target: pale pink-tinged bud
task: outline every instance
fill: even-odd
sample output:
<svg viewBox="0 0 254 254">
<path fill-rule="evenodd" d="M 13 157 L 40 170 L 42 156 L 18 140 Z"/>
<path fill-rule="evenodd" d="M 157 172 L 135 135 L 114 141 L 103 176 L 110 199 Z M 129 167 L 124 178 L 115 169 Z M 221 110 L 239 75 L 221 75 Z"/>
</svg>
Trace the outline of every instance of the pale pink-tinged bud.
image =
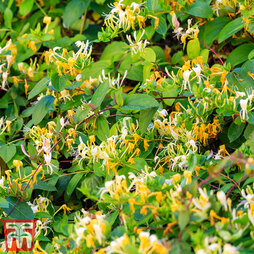
<svg viewBox="0 0 254 254">
<path fill-rule="evenodd" d="M 26 151 L 23 144 L 21 144 L 21 149 L 24 154 L 28 157 L 30 157 L 28 153 Z"/>
<path fill-rule="evenodd" d="M 180 24 L 177 18 L 175 13 L 173 11 L 172 16 L 172 24 L 176 31 L 180 26 Z"/>
</svg>

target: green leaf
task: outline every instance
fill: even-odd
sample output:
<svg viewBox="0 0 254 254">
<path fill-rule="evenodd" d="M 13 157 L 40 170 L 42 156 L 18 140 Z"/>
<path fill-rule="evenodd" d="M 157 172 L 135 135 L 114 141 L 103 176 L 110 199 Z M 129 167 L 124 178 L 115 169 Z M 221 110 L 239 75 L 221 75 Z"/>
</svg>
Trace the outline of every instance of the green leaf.
<svg viewBox="0 0 254 254">
<path fill-rule="evenodd" d="M 153 108 L 149 109 L 144 109 L 140 111 L 139 120 L 139 128 L 142 135 L 145 131 L 146 132 L 148 125 L 150 124 L 153 117 L 157 110 L 157 108 Z"/>
<path fill-rule="evenodd" d="M 111 226 L 112 226 L 119 215 L 119 211 L 116 211 L 110 214 L 108 215 L 110 216 L 107 216 L 106 220 L 111 228 Z"/>
<path fill-rule="evenodd" d="M 109 136 L 109 126 L 107 121 L 104 115 L 100 114 L 96 121 L 96 136 L 102 141 L 106 141 Z"/>
<path fill-rule="evenodd" d="M 128 70 L 127 79 L 133 80 L 136 81 L 143 81 L 143 65 L 140 64 L 142 63 L 138 63 L 133 60 L 131 54 L 128 54 L 124 59 L 122 62 L 118 71 L 123 75 L 124 75 L 125 71 Z"/>
<path fill-rule="evenodd" d="M 98 176 L 95 175 L 95 174 L 91 174 L 87 176 L 86 177 L 82 182 L 82 186 L 86 187 L 90 190 L 96 191 L 96 189 L 100 186 L 102 182 L 102 178 Z"/>
<path fill-rule="evenodd" d="M 241 125 L 237 125 L 233 122 L 232 122 L 228 130 L 228 137 L 231 143 L 232 142 L 236 140 L 236 139 L 240 137 L 244 129 L 246 124 L 244 123 L 239 124 Z"/>
<path fill-rule="evenodd" d="M 75 174 L 69 182 L 67 186 L 67 188 L 65 194 L 65 200 L 67 200 L 68 201 L 71 195 L 75 189 L 82 177 L 84 173 L 78 173 L 76 174 Z"/>
<path fill-rule="evenodd" d="M 30 92 L 28 96 L 28 100 L 32 99 L 34 97 L 39 94 L 39 93 L 45 89 L 50 81 L 49 77 L 46 77 L 44 78 L 37 83 Z"/>
<path fill-rule="evenodd" d="M 100 106 L 104 99 L 109 89 L 109 81 L 108 79 L 106 80 L 101 84 L 99 86 L 96 90 L 92 98 L 91 103 L 95 105 L 96 109 L 97 108 Z"/>
<path fill-rule="evenodd" d="M 248 124 L 244 132 L 244 136 L 246 140 L 250 137 L 253 132 L 254 134 L 254 125 L 252 124 Z"/>
<path fill-rule="evenodd" d="M 174 97 L 178 96 L 179 91 L 179 87 L 176 85 L 169 85 L 171 86 L 167 86 L 166 88 L 162 93 L 163 97 Z M 164 103 L 169 106 L 172 106 L 175 100 L 176 99 L 163 99 Z"/>
<path fill-rule="evenodd" d="M 55 99 L 54 96 L 50 95 L 48 95 L 44 97 L 34 106 L 34 109 L 32 115 L 32 120 L 35 125 L 39 124 L 41 122 L 48 112 L 50 108 L 52 108 Z"/>
<path fill-rule="evenodd" d="M 230 20 L 230 18 L 228 17 L 218 17 L 211 21 L 209 21 L 202 26 L 200 27 L 199 38 L 201 41 L 209 46 L 211 46 L 214 40 L 218 38 L 218 35 L 219 33 L 223 28 Z"/>
<path fill-rule="evenodd" d="M 38 180 L 37 181 L 33 186 L 34 189 L 36 189 L 48 191 L 57 191 L 56 187 L 54 185 L 47 183 L 49 182 L 45 182 Z"/>
<path fill-rule="evenodd" d="M 20 201 L 17 203 L 17 201 L 19 199 L 12 197 L 7 197 L 6 199 L 9 204 L 9 207 L 7 208 L 3 208 L 4 212 L 8 214 L 12 209 L 14 210 L 12 212 L 11 211 L 10 217 L 14 219 L 34 219 L 34 214 L 30 206 L 25 202 Z M 16 206 L 15 206 L 16 203 L 18 204 Z M 13 209 L 14 206 L 16 207 L 14 209 Z"/>
<path fill-rule="evenodd" d="M 63 22 L 66 27 L 68 28 L 77 20 L 78 20 L 89 6 L 90 4 L 90 0 L 71 0 L 67 5 L 64 10 L 63 18 Z"/>
<path fill-rule="evenodd" d="M 130 244 L 126 244 L 124 247 L 124 253 L 129 254 L 139 254 L 140 253 L 138 249 L 134 246 Z"/>
<path fill-rule="evenodd" d="M 52 217 L 49 213 L 45 212 L 38 212 L 35 214 L 35 218 L 50 218 L 51 220 Z"/>
<path fill-rule="evenodd" d="M 89 112 L 90 112 L 90 109 L 88 105 L 87 104 L 83 106 L 80 106 L 78 107 L 74 116 L 74 119 L 77 123 L 82 121 L 83 120 L 87 117 Z"/>
<path fill-rule="evenodd" d="M 66 86 L 67 81 L 68 81 L 66 77 L 64 76 L 59 76 L 59 74 L 58 73 L 54 73 L 51 77 L 52 86 L 57 90 L 55 91 L 61 92 Z"/>
<path fill-rule="evenodd" d="M 20 15 L 21 13 L 21 16 L 25 16 L 30 13 L 33 7 L 34 1 L 35 0 L 27 0 L 23 1 L 20 5 L 19 10 Z"/>
<path fill-rule="evenodd" d="M 9 208 L 9 203 L 5 198 L 1 197 L 0 198 L 0 207 L 5 208 Z"/>
<path fill-rule="evenodd" d="M 156 32 L 157 32 L 162 35 L 165 36 L 167 32 L 167 27 L 166 18 L 163 16 L 158 16 L 159 20 L 159 23 L 157 29 L 156 27 Z M 156 20 L 153 20 L 152 24 L 153 22 L 153 26 L 155 21 Z"/>
<path fill-rule="evenodd" d="M 6 163 L 10 161 L 14 156 L 16 153 L 16 146 L 11 144 L 12 145 L 4 145 L 0 147 L 0 155 L 2 158 Z"/>
<path fill-rule="evenodd" d="M 220 43 L 225 40 L 232 36 L 232 35 L 236 33 L 240 30 L 245 26 L 245 23 L 241 17 L 238 18 L 228 23 L 220 32 L 218 38 L 218 42 Z"/>
<path fill-rule="evenodd" d="M 143 68 L 143 80 L 146 80 L 150 78 L 151 74 L 151 70 L 154 66 L 154 64 L 150 62 L 149 62 L 145 64 Z"/>
<path fill-rule="evenodd" d="M 146 3 L 147 7 L 149 11 L 156 11 L 161 10 L 161 8 L 159 2 L 161 1 L 157 0 L 147 0 Z"/>
<path fill-rule="evenodd" d="M 125 48 L 127 45 L 126 43 L 119 41 L 115 41 L 106 46 L 101 56 L 100 60 L 109 60 L 109 59 L 113 61 L 113 62 L 117 62 L 121 60 L 125 54 Z"/>
<path fill-rule="evenodd" d="M 252 43 L 248 43 L 250 44 L 243 44 L 234 49 L 228 56 L 226 63 L 226 64 L 230 63 L 232 67 L 233 67 L 244 62 L 248 60 L 248 57 L 251 51 L 254 50 L 254 44 Z"/>
<path fill-rule="evenodd" d="M 190 40 L 187 45 L 187 54 L 190 59 L 193 59 L 199 56 L 200 50 L 200 44 L 198 39 L 192 39 L 194 40 Z"/>
<path fill-rule="evenodd" d="M 185 12 L 193 16 L 209 19 L 212 18 L 213 14 L 213 12 L 210 6 L 207 2 L 200 1 L 196 1 L 196 2 L 190 5 Z"/>
<path fill-rule="evenodd" d="M 248 58 L 250 60 L 254 58 L 254 50 L 253 50 L 249 53 Z"/>
<path fill-rule="evenodd" d="M 149 48 L 145 48 L 143 54 L 144 59 L 149 62 L 155 62 L 156 60 L 156 55 L 153 49 Z"/>
<path fill-rule="evenodd" d="M 7 28 L 11 28 L 12 24 L 11 23 L 13 16 L 13 15 L 12 11 L 8 8 L 6 8 L 4 12 L 4 23 Z"/>
<path fill-rule="evenodd" d="M 124 100 L 124 105 L 122 108 L 122 110 L 138 110 L 150 108 L 156 107 L 157 109 L 159 106 L 158 102 L 152 97 L 152 96 L 144 94 L 129 94 L 131 95 L 127 95 Z"/>
<path fill-rule="evenodd" d="M 190 217 L 189 211 L 181 211 L 179 214 L 178 219 L 178 223 L 181 231 L 182 230 L 183 230 L 188 223 L 189 223 Z"/>
</svg>

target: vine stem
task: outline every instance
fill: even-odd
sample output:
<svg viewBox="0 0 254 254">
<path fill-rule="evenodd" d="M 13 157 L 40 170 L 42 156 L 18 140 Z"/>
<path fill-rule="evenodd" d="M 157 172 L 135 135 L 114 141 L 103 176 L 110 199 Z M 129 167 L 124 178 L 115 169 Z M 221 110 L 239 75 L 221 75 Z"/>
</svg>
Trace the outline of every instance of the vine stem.
<svg viewBox="0 0 254 254">
<path fill-rule="evenodd" d="M 239 183 L 243 181 L 243 180 L 247 178 L 246 174 L 245 176 L 244 176 L 240 179 L 230 188 L 226 194 L 226 197 L 228 197 L 230 193 L 234 190 L 237 185 L 239 185 Z"/>
<path fill-rule="evenodd" d="M 79 123 L 78 122 L 78 126 L 83 123 L 87 121 L 96 115 L 96 113 L 95 113 L 90 116 L 86 118 Z M 99 114 L 103 112 L 114 108 L 115 107 L 108 107 L 104 109 L 97 112 L 97 114 Z"/>
<path fill-rule="evenodd" d="M 7 215 L 8 218 L 10 215 L 18 204 L 21 198 L 19 197 L 17 201 L 14 205 L 10 211 Z"/>
<path fill-rule="evenodd" d="M 200 41 L 200 43 L 204 45 L 206 47 L 217 56 L 222 65 L 224 65 L 224 62 L 223 61 L 217 53 L 210 47 L 204 43 Z"/>
<path fill-rule="evenodd" d="M 80 30 L 80 34 L 84 33 L 83 32 L 84 27 L 87 13 L 87 9 L 84 13 L 82 20 L 82 22 Z"/>
<path fill-rule="evenodd" d="M 218 189 L 220 188 L 216 186 L 209 183 L 207 183 L 207 184 L 216 189 Z M 194 177 L 202 181 L 203 179 L 198 177 L 198 176 L 193 175 L 193 177 Z"/>
<path fill-rule="evenodd" d="M 187 99 L 192 97 L 194 96 L 178 96 L 174 97 L 175 96 L 171 97 L 159 97 L 155 98 L 156 100 L 171 99 Z"/>
</svg>

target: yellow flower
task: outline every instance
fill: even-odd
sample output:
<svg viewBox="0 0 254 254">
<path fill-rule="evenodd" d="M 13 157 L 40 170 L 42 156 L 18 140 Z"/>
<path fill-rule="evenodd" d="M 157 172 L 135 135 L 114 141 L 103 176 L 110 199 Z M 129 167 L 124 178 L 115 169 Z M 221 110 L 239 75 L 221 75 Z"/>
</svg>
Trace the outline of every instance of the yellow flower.
<svg viewBox="0 0 254 254">
<path fill-rule="evenodd" d="M 95 136 L 93 135 L 91 136 L 89 136 L 90 146 L 95 145 Z"/>
<path fill-rule="evenodd" d="M 24 165 L 23 164 L 22 161 L 18 160 L 13 160 L 13 164 L 16 168 L 17 171 L 19 171 L 20 167 Z"/>
<path fill-rule="evenodd" d="M 6 120 L 5 124 L 6 122 L 7 131 L 10 132 L 11 130 L 11 122 L 13 121 L 7 120 Z"/>
<path fill-rule="evenodd" d="M 85 237 L 87 246 L 89 248 L 91 247 L 95 248 L 94 239 L 93 241 L 93 236 L 90 234 Z"/>
<path fill-rule="evenodd" d="M 31 48 L 35 53 L 37 50 L 37 49 L 35 41 L 30 41 L 28 44 L 28 48 Z"/>
<path fill-rule="evenodd" d="M 29 66 L 27 73 L 27 74 L 31 80 L 34 76 L 33 69 L 30 67 Z"/>
<path fill-rule="evenodd" d="M 68 205 L 64 204 L 54 213 L 54 216 L 61 210 L 63 209 L 64 210 L 64 214 L 65 216 L 66 212 L 70 212 L 72 209 L 66 206 Z"/>
<path fill-rule="evenodd" d="M 22 62 L 20 63 L 18 63 L 18 67 L 19 71 L 23 71 L 24 69 L 24 63 Z"/>
<path fill-rule="evenodd" d="M 195 168 L 195 172 L 197 176 L 199 176 L 199 172 L 201 168 L 200 166 L 196 166 Z"/>
<path fill-rule="evenodd" d="M 51 23 L 51 17 L 47 16 L 45 16 L 43 20 L 43 24 L 44 23 L 48 25 Z"/>
<path fill-rule="evenodd" d="M 130 205 L 132 213 L 136 212 L 135 211 L 134 204 L 136 203 L 135 199 L 131 198 L 129 199 L 128 200 L 128 201 Z"/>
<path fill-rule="evenodd" d="M 35 254 L 45 254 L 43 253 L 47 254 L 47 252 L 43 250 L 41 246 L 40 245 L 38 240 L 37 239 L 34 245 L 33 252 Z"/>
<path fill-rule="evenodd" d="M 149 144 L 148 143 L 149 141 L 145 139 L 144 140 L 144 147 L 145 151 L 148 151 Z"/>
<path fill-rule="evenodd" d="M 186 184 L 190 184 L 192 181 L 192 172 L 187 170 L 185 171 L 184 172 L 184 177 L 187 179 Z"/>
<path fill-rule="evenodd" d="M 180 180 L 181 179 L 181 175 L 178 173 L 174 175 L 173 176 L 172 178 L 173 182 L 172 180 L 173 184 L 174 184 Z"/>
</svg>

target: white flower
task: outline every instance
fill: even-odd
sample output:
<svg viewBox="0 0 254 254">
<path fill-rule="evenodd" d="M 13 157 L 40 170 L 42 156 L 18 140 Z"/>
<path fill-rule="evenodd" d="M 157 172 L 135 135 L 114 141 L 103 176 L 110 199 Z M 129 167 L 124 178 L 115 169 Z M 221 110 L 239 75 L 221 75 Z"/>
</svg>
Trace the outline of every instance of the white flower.
<svg viewBox="0 0 254 254">
<path fill-rule="evenodd" d="M 4 183 L 4 177 L 3 175 L 0 179 L 0 187 L 5 188 Z"/>
<path fill-rule="evenodd" d="M 200 77 L 201 71 L 202 70 L 200 65 L 198 63 L 195 68 L 194 66 L 193 68 L 192 68 L 198 77 L 199 75 Z"/>
<path fill-rule="evenodd" d="M 34 214 L 40 210 L 38 209 L 39 207 L 39 205 L 35 205 L 30 202 L 27 202 L 27 203 L 31 208 Z"/>
<path fill-rule="evenodd" d="M 248 120 L 248 114 L 247 110 L 248 100 L 250 99 L 246 98 L 248 99 L 241 99 L 240 102 L 241 109 L 240 114 L 241 119 L 244 120 Z"/>
<path fill-rule="evenodd" d="M 47 166 L 47 170 L 49 167 L 50 171 L 50 174 L 54 173 L 53 172 L 53 167 L 57 168 L 55 167 L 57 166 L 55 166 L 51 163 L 51 159 L 52 157 L 51 152 L 49 153 L 45 153 L 44 155 L 45 165 Z"/>
<path fill-rule="evenodd" d="M 167 110 L 165 109 L 160 110 L 162 111 L 158 110 L 157 111 L 162 118 L 166 117 L 168 114 Z"/>
<path fill-rule="evenodd" d="M 222 254 L 239 254 L 238 248 L 233 246 L 230 244 L 225 244 L 223 248 L 223 250 Z"/>
<path fill-rule="evenodd" d="M 235 96 L 236 100 L 238 97 L 242 97 L 246 96 L 246 93 L 244 92 L 237 92 L 239 91 L 235 92 L 236 94 L 236 98 Z"/>
<path fill-rule="evenodd" d="M 227 205 L 226 196 L 224 192 L 222 191 L 218 191 L 217 193 L 217 197 L 219 201 L 223 206 L 225 210 L 226 212 L 227 210 Z"/>
<path fill-rule="evenodd" d="M 82 75 L 80 74 L 79 73 L 76 77 L 76 81 L 81 81 L 82 79 Z"/>
<path fill-rule="evenodd" d="M 190 75 L 192 72 L 192 70 L 187 70 L 183 72 L 183 80 L 184 78 L 183 85 L 185 91 L 187 88 L 187 84 L 189 89 L 191 92 L 191 88 L 189 79 Z"/>
<path fill-rule="evenodd" d="M 93 226 L 96 237 L 96 240 L 97 238 L 99 244 L 101 245 L 105 237 L 103 233 L 102 232 L 101 226 L 97 224 L 93 225 Z"/>
<path fill-rule="evenodd" d="M 131 52 L 131 54 L 137 54 L 139 52 L 143 52 L 143 51 L 149 42 L 147 40 L 143 41 L 141 39 L 143 36 L 145 32 L 145 30 L 143 30 L 141 35 L 138 38 L 136 32 L 137 31 L 134 31 L 134 35 L 133 36 L 135 40 L 136 41 L 132 41 L 131 36 L 132 35 L 126 35 L 127 40 L 129 41 L 129 45 Z"/>
<path fill-rule="evenodd" d="M 192 139 L 188 141 L 187 144 L 190 148 L 191 146 L 194 153 L 196 152 L 198 148 L 197 149 L 196 141 L 195 141 Z"/>
<path fill-rule="evenodd" d="M 195 253 L 198 254 L 207 254 L 209 253 L 204 250 L 204 249 L 200 249 Z"/>
<path fill-rule="evenodd" d="M 201 81 L 201 70 L 202 70 L 200 65 L 198 63 L 195 68 L 194 66 L 193 68 L 192 68 L 196 74 L 196 75 L 198 79 L 198 83 L 197 81 L 198 85 Z"/>
</svg>

